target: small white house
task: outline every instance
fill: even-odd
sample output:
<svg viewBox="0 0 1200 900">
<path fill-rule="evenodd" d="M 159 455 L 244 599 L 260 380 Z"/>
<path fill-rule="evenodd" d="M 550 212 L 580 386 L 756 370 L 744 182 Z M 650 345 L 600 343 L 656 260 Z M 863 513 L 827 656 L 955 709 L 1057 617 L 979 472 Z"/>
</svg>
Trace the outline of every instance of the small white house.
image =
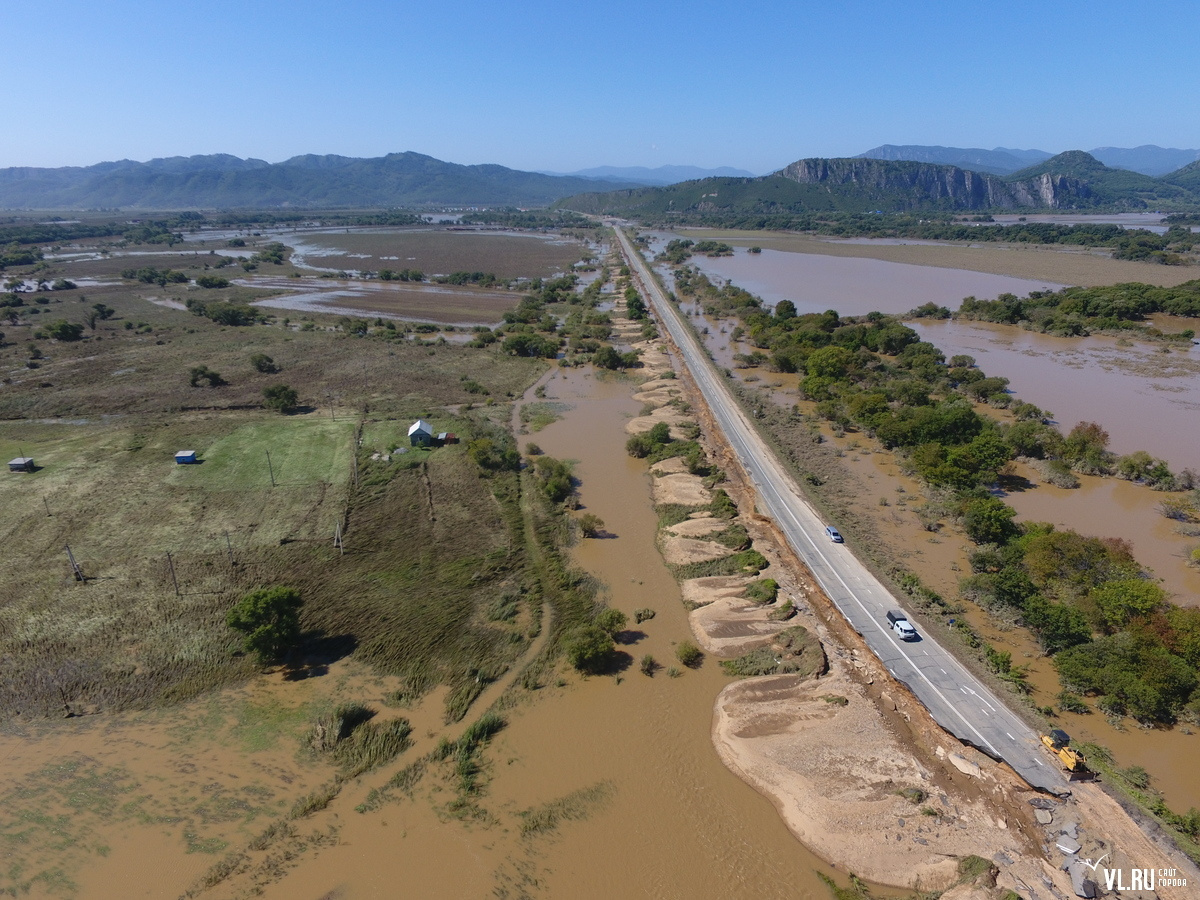
<svg viewBox="0 0 1200 900">
<path fill-rule="evenodd" d="M 195 464 L 197 461 L 197 454 L 195 450 L 181 450 L 175 454 L 175 459 L 176 463 L 181 465 L 188 464 Z"/>
<path fill-rule="evenodd" d="M 35 468 L 33 458 L 21 457 L 17 457 L 10 461 L 8 465 L 10 472 L 33 472 Z"/>
<path fill-rule="evenodd" d="M 422 419 L 418 419 L 412 424 L 408 430 L 411 445 L 417 447 L 428 447 L 432 445 L 434 440 L 434 433 L 431 425 Z"/>
</svg>

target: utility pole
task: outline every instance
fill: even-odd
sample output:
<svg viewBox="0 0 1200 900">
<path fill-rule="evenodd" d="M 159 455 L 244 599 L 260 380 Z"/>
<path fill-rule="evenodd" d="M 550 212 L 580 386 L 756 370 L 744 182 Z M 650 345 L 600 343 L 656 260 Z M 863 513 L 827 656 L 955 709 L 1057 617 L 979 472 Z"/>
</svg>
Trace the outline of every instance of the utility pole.
<svg viewBox="0 0 1200 900">
<path fill-rule="evenodd" d="M 67 544 L 65 550 L 68 556 L 69 562 L 72 568 L 73 574 L 76 580 L 82 582 L 86 581 L 81 569 L 77 563 L 70 548 Z"/>
<path fill-rule="evenodd" d="M 272 487 L 276 487 L 276 483 L 273 472 L 273 467 L 271 461 L 269 451 L 265 451 L 268 464 Z"/>
<path fill-rule="evenodd" d="M 51 518 L 51 512 L 49 507 L 47 498 L 43 495 L 43 500 L 45 505 L 47 516 Z"/>
<path fill-rule="evenodd" d="M 166 551 L 166 556 L 175 591 L 176 596 L 179 597 L 180 593 L 172 558 L 170 552 Z"/>
<path fill-rule="evenodd" d="M 233 556 L 229 534 L 227 530 L 224 533 L 227 546 L 227 551 L 231 567 L 235 566 L 234 556 Z"/>
</svg>

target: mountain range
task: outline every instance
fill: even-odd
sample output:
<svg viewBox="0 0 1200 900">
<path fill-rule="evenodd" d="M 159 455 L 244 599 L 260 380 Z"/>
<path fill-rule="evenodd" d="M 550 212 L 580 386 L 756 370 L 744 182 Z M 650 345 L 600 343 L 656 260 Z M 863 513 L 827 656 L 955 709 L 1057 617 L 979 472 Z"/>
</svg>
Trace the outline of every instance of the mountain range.
<svg viewBox="0 0 1200 900">
<path fill-rule="evenodd" d="M 665 165 L 653 169 L 645 167 L 622 167 L 604 166 L 567 173 L 544 172 L 549 175 L 559 175 L 607 181 L 622 181 L 654 186 L 664 186 L 685 181 L 713 177 L 754 177 L 754 173 L 730 167 L 722 167 L 711 169 L 682 165 Z"/>
<path fill-rule="evenodd" d="M 148 209 L 318 207 L 544 206 L 568 195 L 597 189 L 597 179 L 519 171 L 496 165 L 459 165 L 412 152 L 363 159 L 333 155 L 301 155 L 276 164 L 223 154 L 155 159 L 145 162 L 125 160 L 84 167 L 0 169 L 0 208 L 73 209 L 112 208 Z M 606 188 L 631 187 L 642 182 L 614 178 L 603 182 Z"/>
<path fill-rule="evenodd" d="M 563 200 L 557 205 L 580 212 L 662 219 L 745 216 L 774 216 L 829 212 L 875 212 L 1021 210 L 1044 209 L 1106 211 L 1200 208 L 1200 162 L 1194 162 L 1161 178 L 1109 167 L 1086 152 L 1070 151 L 1040 161 L 1004 177 L 951 165 L 903 160 L 888 161 L 867 158 L 801 159 L 770 175 L 754 178 L 710 178 L 663 187 L 626 189 L 602 193 L 593 192 Z"/>
<path fill-rule="evenodd" d="M 1054 154 L 1039 149 L 1021 150 L 998 147 L 993 150 L 919 145 L 889 145 L 880 146 L 859 154 L 857 158 L 899 161 L 913 161 L 952 165 L 966 169 L 1000 175 L 1008 175 L 1051 158 Z M 1186 149 L 1164 148 L 1154 145 L 1143 145 L 1135 148 L 1100 147 L 1089 151 L 1090 155 L 1109 167 L 1124 169 L 1155 177 L 1166 175 L 1200 159 L 1200 149 Z"/>
<path fill-rule="evenodd" d="M 223 154 L 102 163 L 86 167 L 0 169 L 0 208 L 36 209 L 345 208 L 545 206 L 555 204 L 586 212 L 672 215 L 723 212 L 770 214 L 821 211 L 958 211 L 1008 209 L 1127 210 L 1200 208 L 1200 159 L 1159 177 L 1107 165 L 1091 154 L 1075 150 L 1049 157 L 1036 150 L 968 150 L 933 147 L 884 147 L 871 152 L 924 156 L 919 160 L 863 157 L 800 160 L 761 178 L 740 170 L 667 165 L 656 169 L 604 167 L 563 175 L 521 171 L 497 165 L 458 165 L 409 151 L 368 159 L 331 155 L 301 155 L 276 164 Z M 1000 164 L 1020 167 L 1003 176 L 985 170 Z M 962 165 L 936 161 L 940 157 L 959 159 Z"/>
</svg>

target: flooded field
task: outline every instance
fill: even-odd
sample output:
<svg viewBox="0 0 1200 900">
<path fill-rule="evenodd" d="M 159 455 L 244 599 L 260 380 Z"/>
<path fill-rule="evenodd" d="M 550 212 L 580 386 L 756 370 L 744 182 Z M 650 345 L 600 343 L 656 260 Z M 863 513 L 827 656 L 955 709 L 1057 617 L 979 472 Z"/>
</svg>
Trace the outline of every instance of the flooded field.
<svg viewBox="0 0 1200 900">
<path fill-rule="evenodd" d="M 738 252 L 730 257 L 695 257 L 690 261 L 706 274 L 727 280 L 761 297 L 770 306 L 782 299 L 793 300 L 799 313 L 822 312 L 832 308 L 845 315 L 864 315 L 873 311 L 902 314 L 928 302 L 956 309 L 966 295 L 991 298 L 1007 291 L 1023 296 L 1034 290 L 1058 289 L 1062 284 L 945 268 L 938 268 L 874 259 L 802 254 L 764 248 L 761 254 Z"/>
<path fill-rule="evenodd" d="M 1123 454 L 1142 449 L 1169 462 L 1174 471 L 1186 467 L 1200 469 L 1200 346 L 1174 344 L 1168 353 L 1166 346 L 1109 337 L 1061 338 L 988 323 L 918 320 L 908 324 L 948 356 L 970 354 L 988 375 L 1010 378 L 1010 389 L 1022 399 L 1052 412 L 1064 432 L 1080 421 L 1098 421 L 1111 435 L 1110 449 Z"/>
<path fill-rule="evenodd" d="M 511 232 L 475 231 L 375 229 L 357 228 L 280 234 L 279 239 L 293 250 L 292 263 L 302 268 L 347 272 L 414 269 L 428 276 L 462 271 L 492 273 L 500 279 L 549 277 L 568 270 L 588 252 L 585 244 L 574 239 L 548 235 Z"/>
<path fill-rule="evenodd" d="M 1142 262 L 1112 260 L 1108 251 L 997 244 L 957 245 L 912 241 L 901 243 L 868 241 L 856 242 L 800 234 L 752 231 L 680 229 L 679 234 L 697 240 L 711 239 L 727 242 L 738 248 L 760 247 L 795 254 L 812 254 L 845 258 L 867 258 L 939 269 L 948 268 L 1058 284 L 1092 286 L 1136 281 L 1163 286 L 1178 285 L 1195 277 L 1195 269 L 1184 266 L 1165 266 Z"/>
<path fill-rule="evenodd" d="M 501 321 L 504 311 L 512 308 L 521 296 L 518 292 L 495 289 L 377 281 L 277 278 L 257 278 L 244 284 L 277 289 L 288 293 L 259 301 L 255 305 L 298 312 L 369 316 L 405 321 L 434 322 L 458 325 L 493 325 Z"/>
<path fill-rule="evenodd" d="M 1066 431 L 1079 421 L 1098 421 L 1110 432 L 1113 451 L 1126 454 L 1142 448 L 1176 468 L 1200 469 L 1200 391 L 1200 348 L 1176 345 L 1167 353 L 1161 345 L 1104 337 L 1058 338 L 987 323 L 918 320 L 908 323 L 946 355 L 971 354 L 988 375 L 1007 377 L 1016 396 L 1053 412 Z M 730 280 L 771 303 L 790 298 L 801 312 L 836 311 L 857 316 L 875 310 L 899 315 L 927 301 L 955 309 L 964 297 L 993 298 L 1004 291 L 1020 294 L 1057 285 L 983 272 L 956 270 L 882 260 L 819 255 L 810 242 L 806 252 L 773 251 L 764 237 L 761 255 L 738 251 L 731 257 L 695 257 L 690 261 L 712 277 Z M 714 347 L 722 360 L 739 351 L 718 340 Z M 1196 274 L 1188 267 L 1180 267 L 1185 281 Z M 1010 251 L 987 249 L 978 252 L 992 255 Z M 1161 324 L 1175 327 L 1178 318 Z"/>
</svg>

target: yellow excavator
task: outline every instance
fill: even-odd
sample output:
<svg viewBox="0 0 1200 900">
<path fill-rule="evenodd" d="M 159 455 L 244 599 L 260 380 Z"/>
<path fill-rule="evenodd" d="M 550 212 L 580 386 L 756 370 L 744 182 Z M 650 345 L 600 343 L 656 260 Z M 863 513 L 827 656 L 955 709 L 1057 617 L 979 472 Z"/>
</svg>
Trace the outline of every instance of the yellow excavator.
<svg viewBox="0 0 1200 900">
<path fill-rule="evenodd" d="M 1091 775 L 1082 754 L 1070 747 L 1070 737 L 1062 729 L 1052 729 L 1049 734 L 1041 735 L 1041 742 L 1053 753 L 1057 756 L 1065 770 L 1074 775 Z"/>
</svg>

